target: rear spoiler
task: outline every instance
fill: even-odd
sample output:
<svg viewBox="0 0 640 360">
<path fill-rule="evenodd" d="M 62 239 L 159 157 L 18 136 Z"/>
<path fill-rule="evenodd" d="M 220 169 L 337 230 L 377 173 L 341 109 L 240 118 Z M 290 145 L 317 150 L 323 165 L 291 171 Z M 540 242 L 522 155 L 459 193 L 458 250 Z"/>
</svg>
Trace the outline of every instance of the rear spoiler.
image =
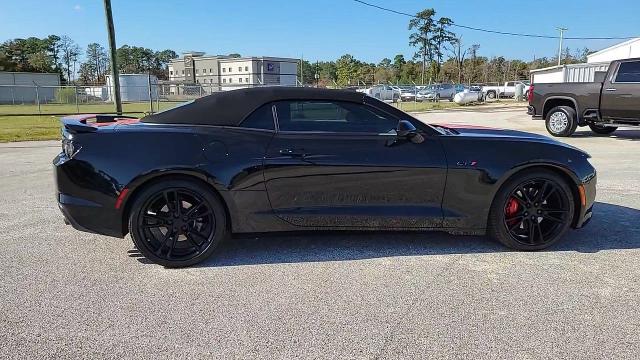
<svg viewBox="0 0 640 360">
<path fill-rule="evenodd" d="M 74 115 L 61 118 L 61 122 L 65 129 L 73 133 L 87 133 L 96 132 L 100 126 L 108 125 L 112 123 L 116 123 L 120 120 L 138 120 L 138 118 L 129 116 L 119 115 L 89 114 L 83 115 Z"/>
</svg>

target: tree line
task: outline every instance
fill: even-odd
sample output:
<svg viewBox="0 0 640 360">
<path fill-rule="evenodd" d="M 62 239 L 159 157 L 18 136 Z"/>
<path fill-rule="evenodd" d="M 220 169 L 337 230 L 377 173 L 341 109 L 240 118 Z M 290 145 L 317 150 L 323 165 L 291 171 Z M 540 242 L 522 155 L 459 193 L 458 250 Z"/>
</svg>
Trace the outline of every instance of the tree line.
<svg viewBox="0 0 640 360">
<path fill-rule="evenodd" d="M 409 45 L 416 49 L 411 59 L 406 59 L 403 54 L 394 55 L 393 59 L 384 58 L 378 63 L 369 63 L 357 59 L 349 54 L 345 54 L 335 61 L 321 61 L 314 63 L 302 60 L 298 72 L 299 77 L 304 84 L 351 86 L 376 83 L 411 84 L 423 84 L 437 82 L 463 83 L 467 84 L 498 83 L 511 80 L 528 79 L 530 70 L 552 66 L 558 64 L 558 56 L 537 58 L 532 61 L 525 61 L 518 59 L 508 59 L 502 56 L 488 57 L 480 55 L 480 44 L 465 44 L 461 35 L 455 33 L 450 29 L 454 23 L 452 19 L 444 17 L 436 18 L 436 10 L 427 9 L 417 13 L 408 23 Z M 586 61 L 588 54 L 593 53 L 587 48 L 572 50 L 567 47 L 562 51 L 561 58 L 563 64 L 581 63 Z"/>
<path fill-rule="evenodd" d="M 80 46 L 68 36 L 49 35 L 45 38 L 30 37 L 26 39 L 17 38 L 4 41 L 0 45 L 0 71 L 33 72 L 39 72 L 60 73 L 63 83 L 88 84 L 97 84 L 104 83 L 106 75 L 110 73 L 109 57 L 107 52 L 103 46 L 97 43 L 88 44 L 86 50 L 82 50 Z M 168 79 L 168 71 L 167 66 L 170 60 L 179 57 L 174 50 L 156 51 L 143 47 L 124 45 L 117 49 L 117 58 L 118 70 L 122 73 L 150 73 L 161 79 Z"/>
</svg>

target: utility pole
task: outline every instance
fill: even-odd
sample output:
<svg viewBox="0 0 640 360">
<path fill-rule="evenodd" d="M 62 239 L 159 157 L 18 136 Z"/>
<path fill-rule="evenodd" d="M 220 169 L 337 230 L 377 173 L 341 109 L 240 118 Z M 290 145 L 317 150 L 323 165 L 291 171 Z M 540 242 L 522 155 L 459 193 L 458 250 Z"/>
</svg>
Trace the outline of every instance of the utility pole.
<svg viewBox="0 0 640 360">
<path fill-rule="evenodd" d="M 116 56 L 116 48 L 115 35 L 111 5 L 111 0 L 103 0 L 104 2 L 105 15 L 109 41 L 110 58 L 111 76 L 113 91 L 113 97 L 116 108 L 116 113 L 121 116 L 122 113 L 122 107 L 120 95 L 119 72 L 118 72 Z"/>
<path fill-rule="evenodd" d="M 556 29 L 560 31 L 559 43 L 558 60 L 558 66 L 562 65 L 561 64 L 562 53 L 563 35 L 564 31 L 565 31 L 569 30 L 567 28 L 557 27 Z"/>
</svg>

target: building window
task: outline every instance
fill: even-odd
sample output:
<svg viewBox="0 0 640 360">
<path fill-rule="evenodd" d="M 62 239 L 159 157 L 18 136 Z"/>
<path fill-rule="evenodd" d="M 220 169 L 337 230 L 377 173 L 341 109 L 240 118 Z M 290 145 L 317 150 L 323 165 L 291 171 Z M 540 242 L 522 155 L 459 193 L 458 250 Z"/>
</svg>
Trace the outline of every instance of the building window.
<svg viewBox="0 0 640 360">
<path fill-rule="evenodd" d="M 181 74 L 184 75 L 184 70 L 181 70 Z"/>
<path fill-rule="evenodd" d="M 232 72 L 232 68 L 230 66 L 229 68 L 229 72 Z"/>
<path fill-rule="evenodd" d="M 229 78 L 229 83 L 232 83 L 232 78 Z"/>
<path fill-rule="evenodd" d="M 226 83 L 227 82 L 225 77 L 224 79 L 223 77 L 223 83 Z"/>
<path fill-rule="evenodd" d="M 170 75 L 173 75 L 173 71 L 171 69 L 170 71 Z"/>
<path fill-rule="evenodd" d="M 242 67 L 240 67 L 242 66 L 238 67 L 238 71 L 242 72 L 240 71 L 242 71 Z"/>
<path fill-rule="evenodd" d="M 209 73 L 213 73 L 213 71 L 210 67 L 209 72 Z"/>
<path fill-rule="evenodd" d="M 200 81 L 201 80 L 197 79 L 197 83 L 200 83 Z"/>
<path fill-rule="evenodd" d="M 245 71 L 248 71 L 248 66 L 245 66 Z"/>
<path fill-rule="evenodd" d="M 248 83 L 249 83 L 249 78 L 245 78 L 245 82 Z"/>
<path fill-rule="evenodd" d="M 239 78 L 239 82 L 242 83 L 242 78 Z"/>
<path fill-rule="evenodd" d="M 195 74 L 198 74 L 198 71 L 200 70 L 196 69 L 195 70 Z"/>
<path fill-rule="evenodd" d="M 222 72 L 225 73 L 226 72 L 226 68 L 222 68 Z"/>
<path fill-rule="evenodd" d="M 206 69 L 203 69 L 203 74 L 206 74 Z"/>
</svg>

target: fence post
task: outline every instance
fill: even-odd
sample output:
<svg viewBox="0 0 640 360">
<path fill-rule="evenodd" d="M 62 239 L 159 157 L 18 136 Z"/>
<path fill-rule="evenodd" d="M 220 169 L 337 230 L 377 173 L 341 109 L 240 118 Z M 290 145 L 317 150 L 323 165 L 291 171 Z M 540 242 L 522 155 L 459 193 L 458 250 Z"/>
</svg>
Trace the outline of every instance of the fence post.
<svg viewBox="0 0 640 360">
<path fill-rule="evenodd" d="M 148 77 L 148 90 L 149 100 L 150 110 L 150 114 L 153 114 L 153 103 L 151 85 L 151 76 L 149 72 Z"/>
<path fill-rule="evenodd" d="M 156 108 L 157 112 L 160 112 L 159 100 L 161 91 L 161 87 L 162 85 L 157 82 L 156 85 Z"/>
<path fill-rule="evenodd" d="M 10 87 L 11 91 L 12 101 L 12 105 L 15 105 L 15 83 L 14 85 Z"/>
<path fill-rule="evenodd" d="M 41 108 L 39 94 L 38 84 L 34 81 L 32 82 L 35 84 L 36 90 L 36 99 L 38 107 L 38 112 L 40 116 L 41 114 Z"/>
<path fill-rule="evenodd" d="M 74 85 L 74 95 L 75 99 L 76 109 L 77 114 L 79 114 L 78 94 L 78 89 L 77 85 Z"/>
</svg>

